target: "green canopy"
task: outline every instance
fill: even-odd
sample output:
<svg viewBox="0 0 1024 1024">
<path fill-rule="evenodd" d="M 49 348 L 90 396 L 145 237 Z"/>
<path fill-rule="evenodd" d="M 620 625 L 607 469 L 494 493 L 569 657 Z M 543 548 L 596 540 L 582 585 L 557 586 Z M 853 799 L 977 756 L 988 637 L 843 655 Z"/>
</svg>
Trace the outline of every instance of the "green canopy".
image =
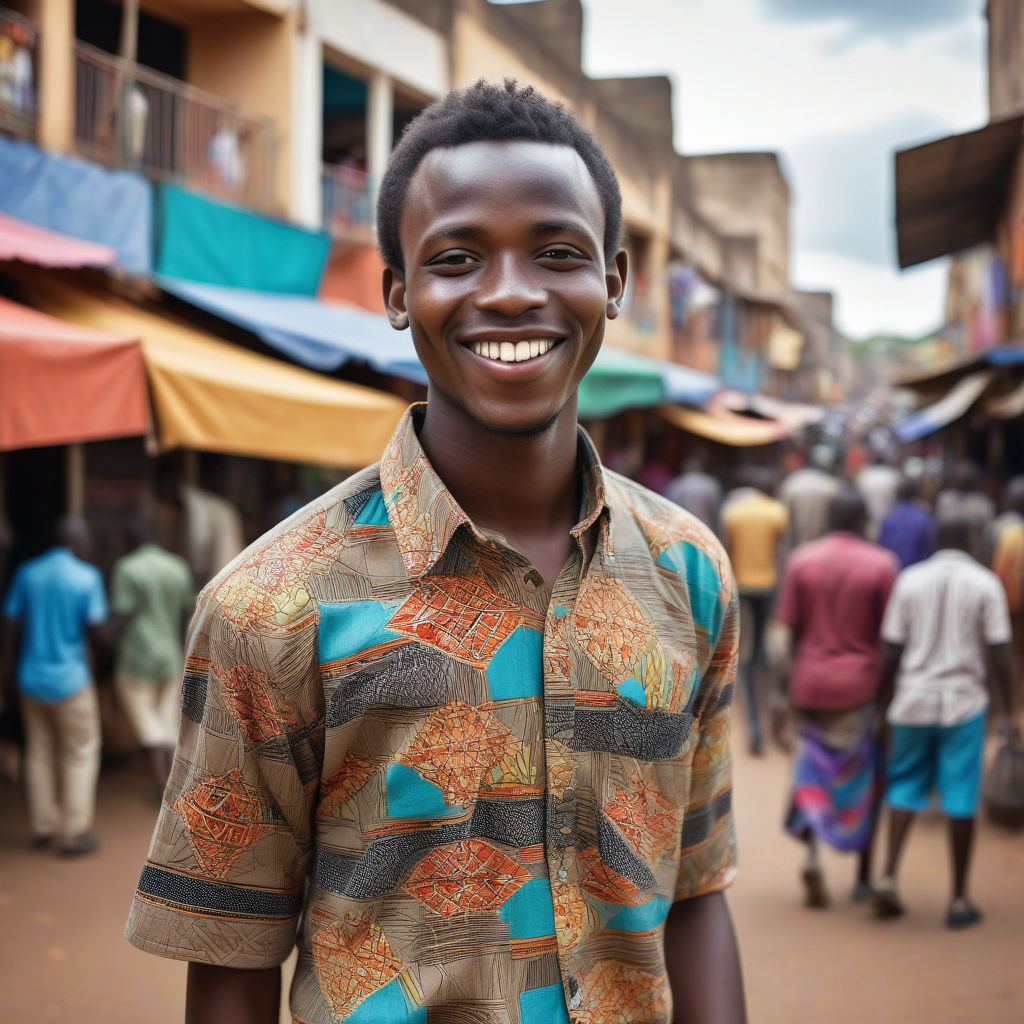
<svg viewBox="0 0 1024 1024">
<path fill-rule="evenodd" d="M 157 193 L 158 250 L 155 269 L 159 274 L 191 281 L 267 292 L 315 295 L 331 244 L 329 236 L 198 195 L 176 186 L 163 185 Z"/>
<path fill-rule="evenodd" d="M 579 386 L 578 414 L 580 419 L 603 419 L 630 408 L 661 405 L 667 401 L 664 377 L 657 365 L 648 365 L 630 354 L 605 347 Z"/>
</svg>

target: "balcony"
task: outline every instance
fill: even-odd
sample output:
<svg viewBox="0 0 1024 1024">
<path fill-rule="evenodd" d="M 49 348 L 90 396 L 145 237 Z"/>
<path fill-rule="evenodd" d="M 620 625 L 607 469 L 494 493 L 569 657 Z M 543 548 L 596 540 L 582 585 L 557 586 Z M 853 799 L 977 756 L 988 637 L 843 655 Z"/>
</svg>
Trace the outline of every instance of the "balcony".
<svg viewBox="0 0 1024 1024">
<path fill-rule="evenodd" d="M 322 175 L 322 205 L 324 229 L 338 240 L 353 243 L 373 244 L 375 240 L 375 213 L 376 189 L 374 180 L 363 170 L 342 164 L 324 164 Z"/>
<path fill-rule="evenodd" d="M 27 19 L 4 8 L 0 8 L 0 130 L 31 141 L 35 136 L 37 112 L 37 59 L 38 35 L 34 25 Z"/>
<path fill-rule="evenodd" d="M 242 205 L 269 211 L 274 205 L 275 133 L 271 119 L 250 114 L 222 98 L 140 65 L 129 68 L 124 60 L 82 42 L 75 43 L 75 147 L 81 156 L 98 162 L 135 169 L 157 180 L 170 182 Z"/>
</svg>

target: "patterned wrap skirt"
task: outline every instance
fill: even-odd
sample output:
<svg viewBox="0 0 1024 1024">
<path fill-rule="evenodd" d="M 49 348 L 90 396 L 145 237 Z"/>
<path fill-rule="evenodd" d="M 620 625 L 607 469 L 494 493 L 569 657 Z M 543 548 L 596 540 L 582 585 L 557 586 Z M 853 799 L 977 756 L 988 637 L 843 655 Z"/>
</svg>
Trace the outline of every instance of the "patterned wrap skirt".
<svg viewBox="0 0 1024 1024">
<path fill-rule="evenodd" d="M 785 823 L 786 830 L 800 839 L 808 829 L 819 839 L 842 851 L 863 851 L 870 841 L 884 788 L 884 754 L 874 739 L 876 704 L 870 703 L 857 709 L 838 712 L 800 710 L 796 711 L 796 748 L 793 789 Z"/>
</svg>

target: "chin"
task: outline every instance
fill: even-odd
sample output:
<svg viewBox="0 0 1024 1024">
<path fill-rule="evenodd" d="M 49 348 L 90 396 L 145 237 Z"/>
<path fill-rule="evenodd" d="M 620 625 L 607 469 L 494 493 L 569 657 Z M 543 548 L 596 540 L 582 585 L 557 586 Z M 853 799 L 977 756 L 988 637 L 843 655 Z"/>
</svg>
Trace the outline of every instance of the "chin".
<svg viewBox="0 0 1024 1024">
<path fill-rule="evenodd" d="M 564 408 L 564 404 L 558 408 L 524 414 L 524 410 L 487 411 L 467 410 L 474 421 L 489 433 L 505 437 L 532 437 L 542 435 L 554 426 Z"/>
</svg>

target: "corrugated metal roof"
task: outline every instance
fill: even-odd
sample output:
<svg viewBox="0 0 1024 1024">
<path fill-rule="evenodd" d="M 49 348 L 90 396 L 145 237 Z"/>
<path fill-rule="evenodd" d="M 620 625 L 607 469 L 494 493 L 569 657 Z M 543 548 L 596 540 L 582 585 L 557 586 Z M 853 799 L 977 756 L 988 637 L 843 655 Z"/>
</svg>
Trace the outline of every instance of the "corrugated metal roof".
<svg viewBox="0 0 1024 1024">
<path fill-rule="evenodd" d="M 997 219 L 1004 203 L 1016 155 L 1021 142 L 1024 117 L 1015 117 L 993 123 L 972 132 L 949 136 L 927 144 L 900 151 L 895 155 L 897 245 L 900 268 L 904 268 L 993 240 Z"/>
</svg>

